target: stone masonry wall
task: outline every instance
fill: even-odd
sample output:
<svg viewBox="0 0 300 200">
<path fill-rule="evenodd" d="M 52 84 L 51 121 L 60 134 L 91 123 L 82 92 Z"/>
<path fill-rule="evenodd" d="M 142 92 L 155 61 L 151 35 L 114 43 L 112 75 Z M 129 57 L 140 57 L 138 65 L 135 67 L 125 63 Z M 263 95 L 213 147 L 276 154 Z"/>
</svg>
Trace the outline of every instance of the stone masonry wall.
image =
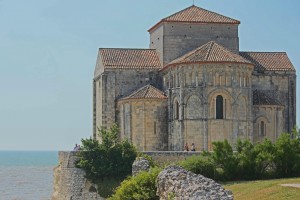
<svg viewBox="0 0 300 200">
<path fill-rule="evenodd" d="M 239 50 L 238 25 L 234 24 L 199 24 L 177 23 L 165 23 L 160 26 L 156 29 L 150 32 L 150 49 L 157 49 L 163 59 L 163 65 L 164 65 L 181 56 L 188 52 L 197 48 L 206 43 L 211 41 L 215 41 L 225 47 L 237 54 Z"/>
<path fill-rule="evenodd" d="M 281 130 L 284 132 L 291 132 L 296 124 L 296 102 L 295 98 L 296 94 L 296 76 L 294 72 L 284 72 L 276 71 L 278 72 L 271 71 L 267 72 L 266 70 L 263 74 L 255 71 L 252 77 L 252 86 L 253 90 L 257 89 L 262 91 L 271 97 L 279 102 L 285 107 L 283 115 L 283 126 Z"/>
<path fill-rule="evenodd" d="M 54 200 L 102 200 L 105 198 L 100 197 L 97 191 L 97 186 L 88 181 L 85 177 L 85 172 L 81 169 L 75 168 L 75 163 L 78 158 L 76 155 L 76 152 L 59 152 L 59 164 L 54 170 L 54 192 L 51 199 Z"/>
<path fill-rule="evenodd" d="M 116 101 L 119 99 L 128 95 L 132 92 L 148 84 L 151 84 L 157 88 L 161 88 L 161 81 L 158 75 L 158 71 L 153 70 L 131 70 L 116 70 L 106 71 L 102 74 L 98 78 L 94 80 L 95 89 L 94 94 L 94 120 L 94 137 L 101 140 L 98 136 L 97 132 L 97 128 L 104 127 L 109 128 L 112 124 L 116 122 L 117 117 L 116 108 L 117 110 Z"/>
<path fill-rule="evenodd" d="M 121 139 L 127 138 L 136 146 L 139 151 L 162 151 L 168 149 L 168 140 L 167 125 L 167 103 L 166 99 L 148 99 L 146 100 L 137 99 L 133 100 L 123 100 L 118 103 L 118 109 L 119 117 L 118 124 L 120 128 L 120 135 Z"/>
<path fill-rule="evenodd" d="M 238 64 L 234 63 L 226 64 L 221 64 L 216 63 L 212 64 L 188 64 L 175 66 L 170 68 L 164 72 L 164 90 L 168 97 L 169 125 L 169 150 L 182 150 L 185 144 L 190 145 L 195 142 L 196 150 L 212 150 L 212 142 L 227 139 L 233 146 L 238 138 L 243 139 L 248 139 L 252 140 L 252 109 L 251 76 L 253 68 L 251 65 Z M 216 99 L 219 94 L 223 99 L 223 109 L 224 117 L 221 119 L 216 119 Z"/>
</svg>

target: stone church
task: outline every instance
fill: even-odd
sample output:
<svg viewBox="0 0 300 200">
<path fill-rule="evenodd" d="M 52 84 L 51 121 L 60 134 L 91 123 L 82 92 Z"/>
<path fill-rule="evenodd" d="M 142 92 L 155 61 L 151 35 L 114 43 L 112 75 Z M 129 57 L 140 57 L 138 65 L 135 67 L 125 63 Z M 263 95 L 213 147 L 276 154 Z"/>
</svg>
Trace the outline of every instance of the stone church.
<svg viewBox="0 0 300 200">
<path fill-rule="evenodd" d="M 97 128 L 102 127 L 109 128 L 113 123 L 117 123 L 120 129 L 120 139 L 128 138 L 140 151 L 182 151 L 185 144 L 195 144 L 197 150 L 212 150 L 212 142 L 227 139 L 232 145 L 239 139 L 250 139 L 254 144 L 267 138 L 275 142 L 282 132 L 290 132 L 296 124 L 296 71 L 285 52 L 262 52 L 240 51 L 238 30 L 240 21 L 215 13 L 193 5 L 161 20 L 148 30 L 150 37 L 149 49 L 100 48 L 98 54 L 94 75 L 93 86 L 93 137 L 101 141 Z"/>
</svg>

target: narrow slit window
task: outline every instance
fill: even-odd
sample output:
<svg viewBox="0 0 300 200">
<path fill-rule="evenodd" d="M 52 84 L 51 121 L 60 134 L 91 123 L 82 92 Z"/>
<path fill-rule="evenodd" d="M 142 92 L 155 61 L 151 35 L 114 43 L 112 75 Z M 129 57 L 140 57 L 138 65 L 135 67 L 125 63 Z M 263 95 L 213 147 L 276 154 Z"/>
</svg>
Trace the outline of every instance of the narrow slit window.
<svg viewBox="0 0 300 200">
<path fill-rule="evenodd" d="M 224 115 L 223 110 L 223 97 L 220 95 L 218 95 L 216 99 L 216 119 L 222 119 L 224 118 L 223 113 Z"/>
</svg>

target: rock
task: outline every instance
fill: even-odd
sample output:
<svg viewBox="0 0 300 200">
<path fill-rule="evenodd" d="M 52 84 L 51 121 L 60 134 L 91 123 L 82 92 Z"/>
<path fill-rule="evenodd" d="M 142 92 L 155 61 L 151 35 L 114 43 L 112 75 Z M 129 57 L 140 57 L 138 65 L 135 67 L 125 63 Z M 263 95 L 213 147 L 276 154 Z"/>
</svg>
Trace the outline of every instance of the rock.
<svg viewBox="0 0 300 200">
<path fill-rule="evenodd" d="M 160 200 L 166 200 L 170 199 L 179 200 L 208 200 L 206 199 L 213 200 L 233 200 L 233 196 L 231 191 L 226 190 L 219 184 L 213 180 L 205 177 L 201 175 L 198 175 L 186 170 L 181 167 L 177 166 L 169 166 L 160 173 L 157 178 L 157 194 L 160 198 Z"/>
<path fill-rule="evenodd" d="M 145 158 L 141 157 L 137 157 L 132 166 L 132 175 L 134 176 L 138 174 L 139 172 L 144 171 L 148 171 L 150 167 L 149 161 Z"/>
</svg>

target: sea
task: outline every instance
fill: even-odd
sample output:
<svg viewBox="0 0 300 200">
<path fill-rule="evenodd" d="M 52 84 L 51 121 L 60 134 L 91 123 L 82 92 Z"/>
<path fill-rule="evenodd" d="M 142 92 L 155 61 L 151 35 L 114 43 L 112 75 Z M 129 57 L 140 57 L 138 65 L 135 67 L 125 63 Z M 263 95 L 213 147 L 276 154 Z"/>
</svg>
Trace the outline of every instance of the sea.
<svg viewBox="0 0 300 200">
<path fill-rule="evenodd" d="M 0 151 L 0 200 L 50 200 L 53 190 L 53 168 L 58 165 L 58 151 Z"/>
</svg>

